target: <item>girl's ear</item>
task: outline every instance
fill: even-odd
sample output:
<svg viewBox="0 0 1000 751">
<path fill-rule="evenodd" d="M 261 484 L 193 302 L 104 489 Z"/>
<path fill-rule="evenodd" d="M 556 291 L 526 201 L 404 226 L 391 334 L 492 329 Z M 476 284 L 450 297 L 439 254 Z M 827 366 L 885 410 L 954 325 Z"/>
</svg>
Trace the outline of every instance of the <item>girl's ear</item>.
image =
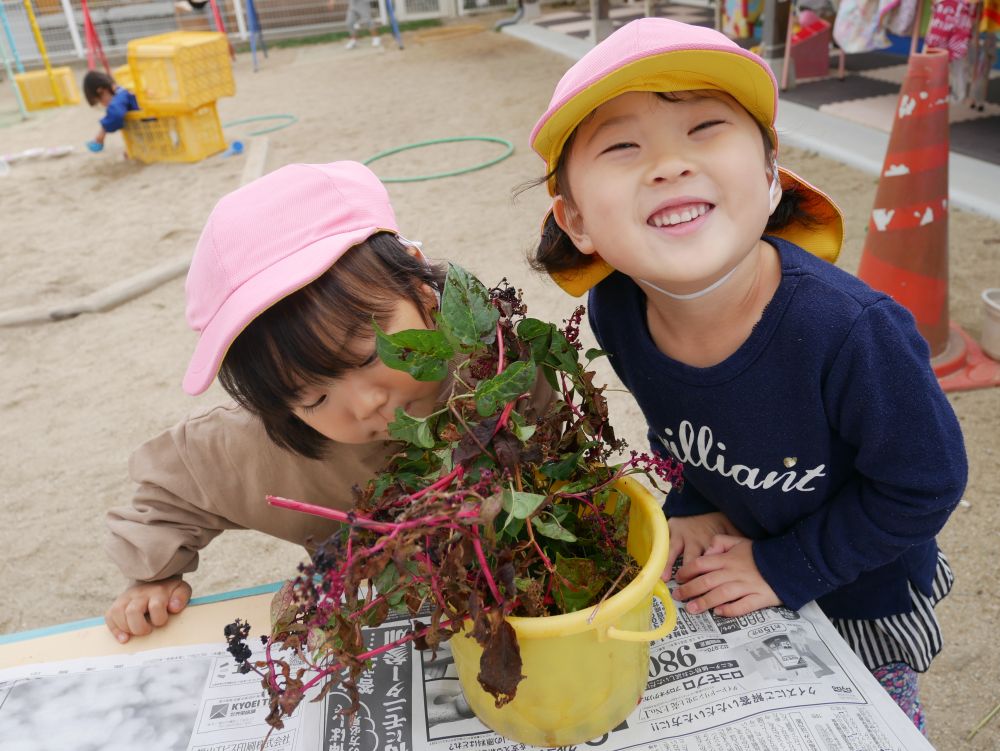
<svg viewBox="0 0 1000 751">
<path fill-rule="evenodd" d="M 771 169 L 771 181 L 769 191 L 770 208 L 769 215 L 773 214 L 780 203 L 783 193 L 780 181 L 780 176 L 775 162 Z"/>
<path fill-rule="evenodd" d="M 423 305 L 423 310 L 424 316 L 428 321 L 432 320 L 431 314 L 439 309 L 441 297 L 439 291 L 427 283 L 420 284 L 419 292 Z"/>
<path fill-rule="evenodd" d="M 568 236 L 580 253 L 591 255 L 596 253 L 596 249 L 589 235 L 584 228 L 583 218 L 572 203 L 560 194 L 553 196 L 552 210 L 554 219 L 558 225 Z"/>
</svg>

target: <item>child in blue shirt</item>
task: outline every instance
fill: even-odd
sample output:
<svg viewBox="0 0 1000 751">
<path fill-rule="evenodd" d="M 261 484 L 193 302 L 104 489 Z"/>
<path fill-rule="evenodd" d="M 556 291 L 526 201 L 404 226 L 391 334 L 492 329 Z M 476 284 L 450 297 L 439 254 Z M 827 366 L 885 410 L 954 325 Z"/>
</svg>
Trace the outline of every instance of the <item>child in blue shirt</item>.
<svg viewBox="0 0 1000 751">
<path fill-rule="evenodd" d="M 124 126 L 126 112 L 139 110 L 139 106 L 135 95 L 123 87 L 118 86 L 109 74 L 91 69 L 83 79 L 84 94 L 89 105 L 93 106 L 99 103 L 106 108 L 106 114 L 100 121 L 100 129 L 94 140 L 86 142 L 88 149 L 93 152 L 103 151 L 106 134 L 120 130 Z"/>
<path fill-rule="evenodd" d="M 765 63 L 715 31 L 653 17 L 629 23 L 599 44 L 566 73 L 531 136 L 532 146 L 545 159 L 552 206 L 534 262 L 573 295 L 589 290 L 589 322 L 611 363 L 644 412 L 652 448 L 684 462 L 684 484 L 665 499 L 671 534 L 670 568 L 683 555 L 675 596 L 691 611 L 736 616 L 779 603 L 795 609 L 814 599 L 867 666 L 922 730 L 916 678 L 942 646 L 933 607 L 951 588 L 952 575 L 934 540 L 965 489 L 967 463 L 959 424 L 929 365 L 929 352 L 908 310 L 833 265 L 842 243 L 842 219 L 831 199 L 777 164 L 776 83 Z"/>
</svg>

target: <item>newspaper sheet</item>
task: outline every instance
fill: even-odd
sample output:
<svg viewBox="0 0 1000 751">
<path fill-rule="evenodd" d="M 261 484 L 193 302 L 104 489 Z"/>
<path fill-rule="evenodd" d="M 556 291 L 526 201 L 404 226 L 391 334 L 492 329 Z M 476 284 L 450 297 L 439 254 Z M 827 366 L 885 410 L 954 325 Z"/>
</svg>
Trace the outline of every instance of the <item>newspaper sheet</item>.
<svg viewBox="0 0 1000 751">
<path fill-rule="evenodd" d="M 817 606 L 810 604 L 798 612 L 773 607 L 736 619 L 681 613 L 672 635 L 651 645 L 647 689 L 635 711 L 608 734 L 579 745 L 579 749 L 667 751 L 918 751 L 932 748 L 847 647 Z M 256 674 L 240 675 L 221 644 L 9 669 L 0 673 L 0 751 L 135 751 L 249 751 L 260 748 L 267 733 L 267 705 Z M 302 704 L 294 717 L 267 738 L 266 749 L 293 751 L 520 751 L 527 747 L 492 733 L 476 719 L 465 703 L 447 644 L 434 655 L 403 645 L 377 656 L 359 683 L 362 708 L 352 723 L 342 715 L 348 697 L 333 690 L 321 703 Z M 367 631 L 369 647 L 387 645 L 407 632 L 409 621 L 397 621 Z"/>
</svg>

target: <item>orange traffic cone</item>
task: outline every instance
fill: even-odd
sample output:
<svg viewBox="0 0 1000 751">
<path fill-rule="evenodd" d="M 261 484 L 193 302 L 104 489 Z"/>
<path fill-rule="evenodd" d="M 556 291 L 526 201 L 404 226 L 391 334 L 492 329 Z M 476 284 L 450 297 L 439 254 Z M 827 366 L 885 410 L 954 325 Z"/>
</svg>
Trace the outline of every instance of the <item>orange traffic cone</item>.
<svg viewBox="0 0 1000 751">
<path fill-rule="evenodd" d="M 920 332 L 930 345 L 932 364 L 944 391 L 963 390 L 1000 385 L 1000 364 L 986 358 L 972 339 L 957 326 L 949 324 L 948 301 L 948 169 L 949 147 L 948 114 L 948 54 L 945 50 L 927 49 L 922 53 L 912 53 L 900 95 L 857 277 L 894 298 L 914 315 Z"/>
</svg>

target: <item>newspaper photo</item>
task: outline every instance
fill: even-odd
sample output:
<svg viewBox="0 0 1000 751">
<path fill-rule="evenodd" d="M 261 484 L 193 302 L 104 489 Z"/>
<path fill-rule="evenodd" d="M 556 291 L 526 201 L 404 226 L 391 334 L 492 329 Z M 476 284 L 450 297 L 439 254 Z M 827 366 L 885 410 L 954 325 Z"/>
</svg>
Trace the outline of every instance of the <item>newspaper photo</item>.
<svg viewBox="0 0 1000 751">
<path fill-rule="evenodd" d="M 116 657 L 94 658 L 0 670 L 0 751 L 255 751 L 520 751 L 529 747 L 494 734 L 477 719 L 465 700 L 447 642 L 432 654 L 405 644 L 375 656 L 359 681 L 360 709 L 351 720 L 344 713 L 350 702 L 345 693 L 333 690 L 320 702 L 303 702 L 280 731 L 267 726 L 268 702 L 257 673 L 240 674 L 221 640 L 219 644 L 167 649 Z M 673 634 L 650 645 L 647 688 L 633 713 L 605 735 L 577 745 L 578 749 L 666 751 L 924 751 L 932 748 L 851 651 L 814 603 L 798 611 L 771 607 L 737 619 L 680 611 Z M 365 631 L 369 649 L 391 644 L 410 631 L 410 620 L 399 620 Z M 660 604 L 654 601 L 654 622 L 663 616 Z"/>
<path fill-rule="evenodd" d="M 0 751 L 259 751 L 270 727 L 264 722 L 269 710 L 258 674 L 240 674 L 220 638 L 220 644 L 172 648 L 121 656 L 85 659 L 8 669 L 0 673 Z M 265 748 L 292 751 L 303 747 L 298 744 L 300 716 L 286 720 L 284 730 L 272 732 Z"/>
</svg>

